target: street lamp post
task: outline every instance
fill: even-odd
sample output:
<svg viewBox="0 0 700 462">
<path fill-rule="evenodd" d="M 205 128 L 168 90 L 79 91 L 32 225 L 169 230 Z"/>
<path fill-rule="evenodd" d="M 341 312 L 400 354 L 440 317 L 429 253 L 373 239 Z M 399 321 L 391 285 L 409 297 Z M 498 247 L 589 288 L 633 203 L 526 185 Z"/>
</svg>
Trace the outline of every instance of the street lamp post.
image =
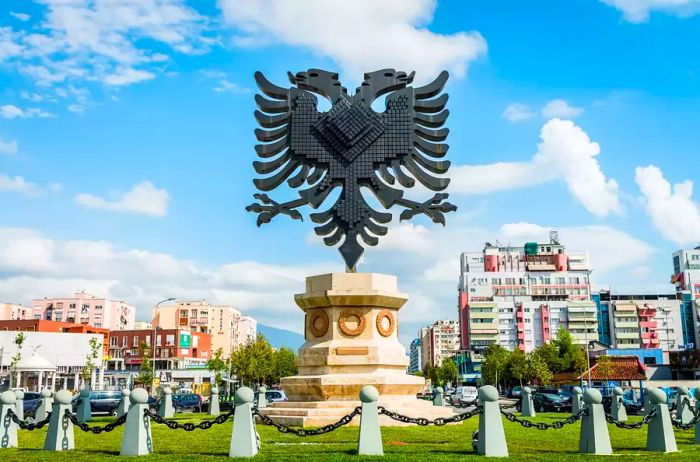
<svg viewBox="0 0 700 462">
<path fill-rule="evenodd" d="M 591 375 L 590 356 L 588 340 L 588 336 L 587 317 L 586 309 L 584 306 L 584 336 L 586 355 L 587 364 L 588 384 L 588 388 L 591 388 Z"/>
<path fill-rule="evenodd" d="M 164 303 L 176 300 L 175 298 L 168 298 L 163 300 L 162 300 L 155 305 L 154 311 L 154 315 L 152 319 L 153 336 L 151 344 L 152 353 L 153 369 L 153 380 L 151 386 L 151 394 L 155 396 L 155 387 L 156 365 L 156 343 L 157 327 L 156 318 L 158 314 L 158 309 L 161 304 Z"/>
</svg>

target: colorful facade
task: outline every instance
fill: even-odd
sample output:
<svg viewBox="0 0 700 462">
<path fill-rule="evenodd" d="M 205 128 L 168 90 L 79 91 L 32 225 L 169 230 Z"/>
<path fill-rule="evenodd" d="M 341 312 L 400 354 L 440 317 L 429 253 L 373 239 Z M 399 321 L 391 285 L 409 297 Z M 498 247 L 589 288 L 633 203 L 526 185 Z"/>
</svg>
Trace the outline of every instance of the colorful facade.
<svg viewBox="0 0 700 462">
<path fill-rule="evenodd" d="M 672 255 L 674 271 L 670 282 L 675 285 L 677 297 L 681 302 L 681 323 L 683 332 L 685 349 L 700 349 L 699 343 L 700 339 L 700 246 L 693 249 L 679 250 Z"/>
<path fill-rule="evenodd" d="M 32 303 L 32 319 L 38 319 L 87 325 L 112 331 L 133 329 L 135 318 L 135 307 L 123 301 L 105 299 L 83 292 L 78 292 L 72 297 L 35 299 Z"/>
<path fill-rule="evenodd" d="M 33 319 L 33 315 L 31 307 L 27 307 L 23 305 L 7 303 L 0 303 L 0 320 L 16 320 Z"/>
<path fill-rule="evenodd" d="M 211 336 L 207 333 L 198 332 L 187 329 L 175 328 L 177 329 L 156 329 L 154 342 L 154 330 L 133 330 L 112 332 L 110 337 L 108 369 L 113 370 L 139 370 L 143 361 L 154 361 L 154 370 L 175 369 L 201 368 L 211 356 Z M 145 350 L 141 347 L 145 344 L 149 348 Z M 149 355 L 144 355 L 146 350 Z"/>
</svg>

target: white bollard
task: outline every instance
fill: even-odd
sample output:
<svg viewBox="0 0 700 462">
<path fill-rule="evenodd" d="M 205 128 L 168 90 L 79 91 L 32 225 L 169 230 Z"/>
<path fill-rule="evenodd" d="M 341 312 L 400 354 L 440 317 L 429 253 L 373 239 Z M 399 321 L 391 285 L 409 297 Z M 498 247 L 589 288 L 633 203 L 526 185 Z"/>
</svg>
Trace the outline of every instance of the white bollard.
<svg viewBox="0 0 700 462">
<path fill-rule="evenodd" d="M 142 388 L 136 388 L 131 392 L 130 397 L 131 406 L 129 407 L 120 449 L 120 456 L 142 456 L 152 453 L 153 447 L 150 417 L 144 414 L 148 407 L 148 392 Z"/>
<path fill-rule="evenodd" d="M 229 457 L 254 457 L 259 451 L 257 438 L 258 438 L 252 413 L 254 394 L 253 390 L 247 387 L 240 387 L 235 394 L 235 403 L 236 407 L 234 416 L 234 420 Z"/>
<path fill-rule="evenodd" d="M 66 411 L 72 412 L 72 407 L 71 403 L 73 396 L 68 390 L 60 390 L 55 396 L 51 412 L 51 417 L 48 430 L 45 441 L 44 449 L 50 451 L 62 451 L 74 449 L 74 438 L 73 423 L 66 417 Z"/>
<path fill-rule="evenodd" d="M 15 405 L 15 413 L 20 420 L 24 420 L 24 392 L 20 390 L 16 390 L 14 393 L 16 398 Z"/>
<path fill-rule="evenodd" d="M 118 418 L 128 413 L 131 404 L 130 401 L 130 391 L 127 387 L 121 391 L 122 397 L 118 407 L 117 414 L 117 418 Z"/>
<path fill-rule="evenodd" d="M 360 399 L 362 403 L 361 412 L 359 437 L 358 440 L 358 455 L 365 455 L 380 456 L 384 455 L 381 432 L 379 423 L 378 408 L 377 402 L 379 397 L 378 391 L 375 387 L 367 385 L 362 388 L 360 394 Z"/>
<path fill-rule="evenodd" d="M 6 391 L 0 394 L 0 448 L 12 448 L 17 447 L 17 426 L 8 414 L 11 409 L 15 413 L 17 399 L 15 394 L 11 391 Z"/>
</svg>

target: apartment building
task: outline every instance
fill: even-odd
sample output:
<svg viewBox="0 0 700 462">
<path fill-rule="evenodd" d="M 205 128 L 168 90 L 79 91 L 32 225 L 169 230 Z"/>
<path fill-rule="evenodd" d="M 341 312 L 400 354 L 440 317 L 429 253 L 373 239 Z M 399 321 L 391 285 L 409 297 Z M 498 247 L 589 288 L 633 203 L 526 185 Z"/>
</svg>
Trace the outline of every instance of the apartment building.
<svg viewBox="0 0 700 462">
<path fill-rule="evenodd" d="M 44 332 L 79 334 L 97 334 L 102 336 L 103 354 L 108 355 L 109 336 L 110 331 L 106 329 L 87 325 L 77 324 L 55 321 L 50 321 L 39 319 L 20 319 L 22 320 L 0 321 L 0 331 Z"/>
<path fill-rule="evenodd" d="M 32 319 L 38 319 L 88 325 L 113 331 L 118 330 L 128 330 L 133 329 L 135 318 L 135 307 L 123 301 L 106 299 L 83 292 L 78 292 L 71 297 L 35 299 L 32 303 Z"/>
<path fill-rule="evenodd" d="M 598 322 L 595 303 L 591 298 L 590 274 L 592 269 L 586 252 L 568 252 L 564 245 L 559 243 L 557 234 L 553 232 L 548 243 L 529 242 L 520 247 L 497 245 L 487 243 L 481 252 L 466 252 L 461 255 L 461 272 L 459 282 L 458 304 L 461 342 L 460 349 L 473 360 L 480 361 L 484 351 L 490 344 L 498 344 L 510 350 L 517 349 L 528 352 L 555 338 L 559 329 L 564 328 L 570 332 L 575 342 L 583 346 L 598 339 Z"/>
<path fill-rule="evenodd" d="M 109 357 L 107 364 L 107 370 L 130 371 L 139 370 L 143 361 L 154 361 L 154 370 L 162 370 L 183 369 L 203 367 L 210 356 L 212 351 L 211 334 L 181 328 L 169 329 L 113 331 L 110 334 Z M 148 356 L 144 355 L 143 343 L 148 346 Z"/>
<path fill-rule="evenodd" d="M 670 282 L 676 286 L 676 296 L 681 302 L 681 326 L 684 339 L 683 343 L 686 349 L 700 349 L 700 246 L 692 249 L 680 250 L 672 254 L 673 264 L 673 274 Z"/>
<path fill-rule="evenodd" d="M 244 315 L 238 310 L 230 306 L 212 305 L 205 300 L 195 301 L 178 301 L 171 305 L 164 305 L 154 308 L 152 326 L 165 329 L 187 328 L 194 332 L 207 333 L 211 335 L 212 351 L 221 348 L 226 358 L 231 352 L 255 339 L 257 330 L 257 323 L 253 318 Z"/>
<path fill-rule="evenodd" d="M 459 336 L 459 325 L 458 321 L 450 320 L 439 320 L 433 324 L 422 328 L 419 332 L 419 336 L 418 343 L 416 347 L 419 351 L 421 370 L 427 365 L 434 367 L 439 367 L 444 359 L 453 357 L 459 350 L 460 343 Z"/>
<path fill-rule="evenodd" d="M 421 343 L 420 338 L 416 338 L 411 341 L 409 352 L 409 361 L 408 374 L 414 374 L 422 370 L 421 349 Z"/>
</svg>

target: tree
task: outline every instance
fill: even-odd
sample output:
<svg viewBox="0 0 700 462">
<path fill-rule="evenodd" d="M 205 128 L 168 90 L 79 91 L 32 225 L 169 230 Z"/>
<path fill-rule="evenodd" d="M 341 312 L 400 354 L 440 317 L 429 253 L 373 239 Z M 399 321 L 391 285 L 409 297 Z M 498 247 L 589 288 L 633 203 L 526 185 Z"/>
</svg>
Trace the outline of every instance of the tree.
<svg viewBox="0 0 700 462">
<path fill-rule="evenodd" d="M 498 388 L 499 382 L 499 376 L 502 381 L 510 353 L 510 352 L 499 345 L 495 344 L 490 344 L 485 353 L 485 359 L 482 364 L 481 368 L 482 380 L 484 384 L 495 384 Z"/>
<path fill-rule="evenodd" d="M 423 371 L 424 377 L 431 381 L 431 386 L 436 387 L 441 386 L 442 380 L 439 368 L 434 367 L 430 364 L 426 364 Z"/>
<path fill-rule="evenodd" d="M 220 386 L 222 382 L 222 372 L 228 369 L 227 361 L 223 359 L 223 352 L 222 348 L 218 348 L 214 353 L 212 357 L 206 361 L 205 366 L 207 370 L 211 372 L 215 372 L 215 383 Z"/>
<path fill-rule="evenodd" d="M 273 352 L 272 347 L 262 334 L 258 334 L 256 340 L 244 346 L 235 352 L 231 357 L 231 365 L 233 371 L 244 384 L 260 384 L 272 376 Z"/>
<path fill-rule="evenodd" d="M 85 384 L 91 379 L 92 373 L 96 366 L 95 360 L 99 357 L 99 354 L 101 346 L 96 337 L 92 337 L 89 342 L 90 352 L 86 356 L 86 360 L 85 365 L 81 371 L 81 375 L 83 379 L 83 383 Z"/>
<path fill-rule="evenodd" d="M 455 384 L 458 382 L 458 369 L 456 364 L 454 360 L 450 358 L 447 358 L 442 361 L 440 368 L 440 374 L 442 381 L 443 386 L 448 383 Z"/>
<path fill-rule="evenodd" d="M 272 373 L 269 382 L 272 383 L 278 383 L 282 377 L 292 376 L 297 374 L 298 370 L 296 364 L 296 355 L 290 348 L 283 347 L 274 352 L 272 360 Z"/>
<path fill-rule="evenodd" d="M 552 343 L 548 343 L 540 346 L 535 349 L 532 353 L 533 355 L 538 357 L 546 364 L 548 369 L 553 373 L 562 372 L 562 363 L 557 346 Z"/>
<path fill-rule="evenodd" d="M 506 369 L 510 377 L 516 381 L 522 386 L 523 384 L 523 379 L 525 378 L 527 370 L 527 358 L 524 352 L 516 348 L 509 356 L 507 363 Z"/>
<path fill-rule="evenodd" d="M 21 352 L 23 344 L 27 338 L 23 332 L 19 332 L 14 339 L 14 343 L 17 348 L 16 353 L 11 359 L 10 368 L 15 371 L 22 357 Z M 12 374 L 10 374 L 9 385 L 12 386 Z"/>
<path fill-rule="evenodd" d="M 545 361 L 541 356 L 534 353 L 532 353 L 527 356 L 526 365 L 526 375 L 529 381 L 534 382 L 540 385 L 549 385 L 553 377 L 553 374 Z"/>
<path fill-rule="evenodd" d="M 136 383 L 146 386 L 152 386 L 155 378 L 154 374 L 153 365 L 150 360 L 151 356 L 151 347 L 144 342 L 141 342 L 139 346 L 141 352 L 141 356 L 142 360 L 139 373 L 136 377 L 135 380 Z"/>
</svg>

